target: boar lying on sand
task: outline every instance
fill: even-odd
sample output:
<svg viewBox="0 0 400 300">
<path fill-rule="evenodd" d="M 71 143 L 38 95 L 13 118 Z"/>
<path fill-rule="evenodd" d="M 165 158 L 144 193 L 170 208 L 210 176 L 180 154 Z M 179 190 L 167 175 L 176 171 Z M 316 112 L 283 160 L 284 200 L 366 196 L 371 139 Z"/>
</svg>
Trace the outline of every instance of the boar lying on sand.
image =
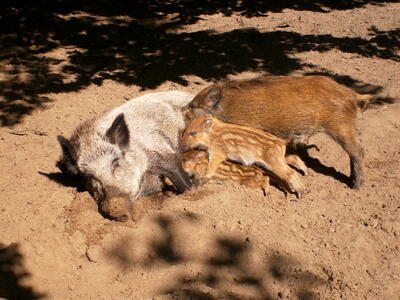
<svg viewBox="0 0 400 300">
<path fill-rule="evenodd" d="M 258 166 L 277 177 L 285 189 L 299 196 L 305 191 L 304 186 L 297 172 L 290 168 L 285 156 L 286 152 L 286 145 L 287 141 L 266 132 L 247 127 L 223 122 L 208 115 L 194 119 L 189 125 L 184 132 L 181 143 L 183 151 L 197 149 L 207 149 L 209 161 L 205 175 L 206 178 L 211 178 L 217 176 L 223 162 L 227 160 L 238 162 L 246 166 Z M 306 172 L 304 163 L 298 158 L 300 169 Z"/>
<path fill-rule="evenodd" d="M 124 221 L 129 217 L 129 202 L 162 190 L 162 176 L 167 177 L 174 185 L 179 193 L 191 188 L 189 177 L 182 168 L 179 150 L 179 137 L 185 126 L 181 108 L 193 99 L 193 95 L 180 91 L 168 91 L 170 92 L 149 93 L 128 102 L 96 118 L 85 122 L 76 129 L 69 140 L 59 135 L 58 139 L 61 145 L 63 154 L 58 164 L 63 169 L 73 174 L 81 174 L 85 180 L 86 187 L 98 203 L 100 212 L 105 216 L 115 220 Z M 111 211 L 110 201 L 115 198 L 126 201 L 127 205 L 126 210 Z"/>
<path fill-rule="evenodd" d="M 352 187 L 358 189 L 363 181 L 363 151 L 356 139 L 355 121 L 357 112 L 357 107 L 369 102 L 371 95 L 361 95 L 325 76 L 308 76 L 297 78 L 281 76 L 266 76 L 248 80 L 229 81 L 215 84 L 202 90 L 185 108 L 185 114 L 188 121 L 206 114 L 210 114 L 223 121 L 250 127 L 268 132 L 291 141 L 291 143 L 306 142 L 310 136 L 318 132 L 325 132 L 343 147 L 350 157 Z"/>
</svg>

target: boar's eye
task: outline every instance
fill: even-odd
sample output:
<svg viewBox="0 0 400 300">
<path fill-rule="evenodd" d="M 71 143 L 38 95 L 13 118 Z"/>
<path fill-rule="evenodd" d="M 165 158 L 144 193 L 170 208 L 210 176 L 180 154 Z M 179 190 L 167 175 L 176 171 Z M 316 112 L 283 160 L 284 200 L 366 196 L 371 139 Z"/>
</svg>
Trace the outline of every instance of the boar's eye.
<svg viewBox="0 0 400 300">
<path fill-rule="evenodd" d="M 118 158 L 117 158 L 113 160 L 112 163 L 112 168 L 113 170 L 118 167 L 119 163 L 118 162 Z"/>
<path fill-rule="evenodd" d="M 112 171 L 114 175 L 114 176 L 119 177 L 121 177 L 123 175 L 123 171 L 124 171 L 122 167 L 119 164 L 119 159 L 114 159 L 112 162 Z"/>
</svg>

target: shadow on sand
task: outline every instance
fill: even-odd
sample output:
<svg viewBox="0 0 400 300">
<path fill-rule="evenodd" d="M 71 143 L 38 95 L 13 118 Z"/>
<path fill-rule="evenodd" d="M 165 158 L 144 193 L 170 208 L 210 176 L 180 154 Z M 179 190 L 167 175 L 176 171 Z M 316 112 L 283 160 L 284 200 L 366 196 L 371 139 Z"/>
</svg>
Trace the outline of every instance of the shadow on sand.
<svg viewBox="0 0 400 300">
<path fill-rule="evenodd" d="M 8 246 L 5 246 L 0 243 L 0 299 L 19 300 L 33 300 L 44 299 L 45 295 L 38 293 L 34 289 L 23 284 L 22 281 L 26 278 L 30 277 L 30 274 L 25 270 L 23 262 L 23 257 L 20 252 L 18 244 L 12 244 Z"/>
<path fill-rule="evenodd" d="M 126 273 L 138 267 L 144 268 L 150 272 L 160 268 L 164 269 L 172 266 L 168 282 L 174 282 L 166 287 L 159 288 L 159 293 L 168 299 L 214 300 L 219 299 L 278 299 L 284 296 L 293 299 L 319 299 L 317 289 L 329 285 L 330 278 L 324 279 L 308 270 L 306 266 L 291 256 L 279 251 L 267 249 L 254 249 L 249 239 L 240 237 L 230 234 L 217 234 L 206 251 L 197 256 L 190 253 L 198 247 L 197 242 L 202 243 L 200 236 L 193 244 L 182 244 L 183 240 L 177 226 L 186 226 L 183 222 L 178 223 L 167 215 L 158 215 L 154 219 L 161 233 L 152 235 L 146 246 L 147 250 L 145 258 L 135 257 L 134 252 L 139 243 L 128 238 L 123 238 L 106 253 L 110 263 L 115 263 Z M 191 214 L 185 222 L 196 223 L 200 226 L 199 217 L 193 218 Z M 259 255 L 258 264 L 251 258 L 255 255 Z M 196 235 L 196 231 L 189 234 Z"/>
<path fill-rule="evenodd" d="M 181 33 L 177 30 L 185 25 L 192 24 L 201 19 L 201 15 L 221 13 L 225 15 L 237 14 L 248 17 L 266 15 L 270 12 L 279 12 L 286 8 L 322 12 L 334 10 L 351 9 L 369 4 L 380 5 L 388 1 L 193 1 L 182 0 L 174 1 L 137 1 L 133 2 L 101 0 L 95 4 L 89 1 L 54 1 L 42 0 L 29 5 L 24 1 L 5 1 L 1 7 L 0 31 L 0 98 L 0 113 L 1 127 L 18 123 L 22 117 L 36 109 L 44 108 L 51 99 L 44 94 L 77 91 L 93 84 L 101 85 L 104 80 L 110 79 L 128 85 L 134 84 L 146 89 L 154 88 L 168 80 L 186 85 L 185 75 L 195 75 L 207 80 L 216 80 L 224 78 L 228 75 L 246 71 L 262 71 L 267 73 L 284 75 L 296 70 L 300 70 L 306 65 L 289 55 L 311 50 L 323 52 L 334 49 L 363 56 L 399 61 L 399 45 L 400 29 L 382 32 L 372 27 L 370 39 L 339 37 L 328 35 L 304 35 L 294 32 L 279 31 L 261 32 L 253 28 L 244 28 L 222 33 L 203 31 Z M 369 85 L 347 77 L 345 83 L 350 86 Z M 340 80 L 340 75 L 326 73 Z"/>
</svg>

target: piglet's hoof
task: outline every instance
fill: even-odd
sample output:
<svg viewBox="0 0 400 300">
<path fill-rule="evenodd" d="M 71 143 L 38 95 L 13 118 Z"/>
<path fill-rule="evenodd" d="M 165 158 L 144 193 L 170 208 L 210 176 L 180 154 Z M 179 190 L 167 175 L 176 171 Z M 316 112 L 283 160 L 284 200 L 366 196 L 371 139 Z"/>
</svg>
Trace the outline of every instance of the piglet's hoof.
<svg viewBox="0 0 400 300">
<path fill-rule="evenodd" d="M 112 220 L 121 222 L 125 222 L 129 220 L 130 218 L 130 206 L 129 201 L 123 198 L 114 198 L 104 202 L 101 206 L 101 211 L 104 216 Z"/>
<path fill-rule="evenodd" d="M 294 193 L 297 199 L 299 199 L 305 196 L 311 192 L 312 191 L 308 188 L 303 188 L 301 189 L 294 192 Z"/>
</svg>

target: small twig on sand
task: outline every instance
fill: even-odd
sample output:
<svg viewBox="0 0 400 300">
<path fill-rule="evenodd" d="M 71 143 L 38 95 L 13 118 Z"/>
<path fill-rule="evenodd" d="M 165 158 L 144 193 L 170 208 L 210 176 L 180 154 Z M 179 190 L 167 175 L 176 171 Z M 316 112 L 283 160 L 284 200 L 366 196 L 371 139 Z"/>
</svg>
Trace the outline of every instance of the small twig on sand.
<svg viewBox="0 0 400 300">
<path fill-rule="evenodd" d="M 21 130 L 17 131 L 8 131 L 9 134 L 17 135 L 18 136 L 24 136 L 28 134 L 26 133 L 32 133 L 36 135 L 43 136 L 47 136 L 47 133 L 37 130 Z"/>
</svg>

